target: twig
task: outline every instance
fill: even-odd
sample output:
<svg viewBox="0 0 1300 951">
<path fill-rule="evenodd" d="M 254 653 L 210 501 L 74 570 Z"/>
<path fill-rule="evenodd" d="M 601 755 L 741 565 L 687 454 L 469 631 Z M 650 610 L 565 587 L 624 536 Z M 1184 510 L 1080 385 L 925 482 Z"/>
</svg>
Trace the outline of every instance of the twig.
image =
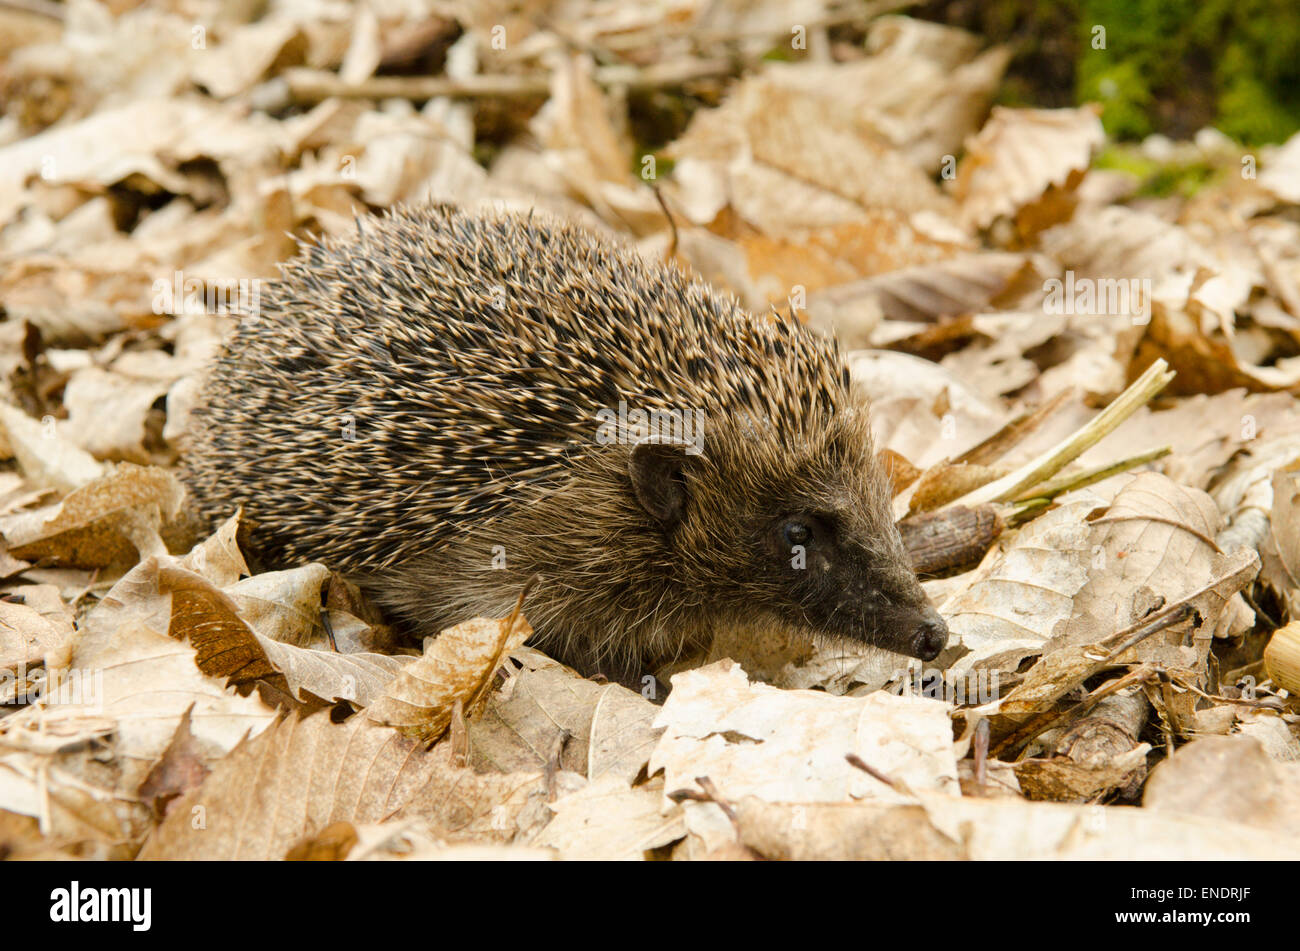
<svg viewBox="0 0 1300 951">
<path fill-rule="evenodd" d="M 1093 419 L 1059 444 L 1010 474 L 949 503 L 969 506 L 1010 500 L 1054 475 L 1116 428 L 1126 419 L 1163 389 L 1174 376 L 1163 359 L 1158 359 L 1135 382 Z"/>
<path fill-rule="evenodd" d="M 1128 687 L 1143 682 L 1152 676 L 1152 669 L 1144 665 L 1102 685 L 1078 703 L 1063 711 L 1048 711 L 1036 716 L 999 742 L 993 750 L 995 756 L 1007 751 L 1017 752 L 1041 734 L 1069 720 L 1083 717 L 1102 700 Z"/>
<path fill-rule="evenodd" d="M 0 8 L 13 10 L 19 12 L 35 15 L 62 22 L 67 18 L 64 5 L 46 0 L 0 0 Z"/>
<path fill-rule="evenodd" d="M 1194 609 L 1190 601 L 1183 601 L 1153 615 L 1133 626 L 1101 641 L 1097 646 L 1104 647 L 1115 645 L 1104 658 L 1094 673 L 1105 667 L 1128 650 L 1145 640 L 1152 635 L 1184 621 L 1193 615 Z"/>
<path fill-rule="evenodd" d="M 1171 758 L 1175 748 L 1175 736 L 1173 730 L 1173 713 L 1172 694 L 1169 676 L 1165 670 L 1161 669 L 1157 673 L 1160 687 L 1161 699 L 1164 706 L 1164 716 L 1160 718 L 1166 745 L 1165 754 L 1166 759 Z"/>
<path fill-rule="evenodd" d="M 456 79 L 433 76 L 386 76 L 372 77 L 358 83 L 348 83 L 331 71 L 296 68 L 282 72 L 291 96 L 299 104 L 310 104 L 330 98 L 395 98 L 419 101 L 442 97 L 459 98 L 524 98 L 548 95 L 551 88 L 551 75 L 545 73 L 478 75 Z M 593 70 L 593 81 L 604 87 L 618 86 L 639 90 L 676 86 L 698 80 L 730 76 L 737 70 L 731 60 L 709 59 L 665 62 L 644 67 L 621 65 L 599 66 Z"/>
<path fill-rule="evenodd" d="M 719 806 L 731 822 L 739 837 L 738 818 L 731 804 L 722 797 L 711 779 L 707 776 L 695 777 L 695 780 L 703 792 L 698 792 L 688 788 L 676 790 L 668 794 L 668 798 L 674 802 L 693 801 L 714 803 Z"/>
<path fill-rule="evenodd" d="M 985 717 L 980 719 L 976 727 L 974 739 L 974 776 L 976 785 L 982 792 L 986 785 L 987 775 L 987 761 L 989 748 L 990 730 L 989 720 Z"/>
<path fill-rule="evenodd" d="M 1190 602 L 1183 602 L 1165 609 L 1105 639 L 1094 646 L 1108 652 L 1096 659 L 1081 671 L 1076 673 L 1057 695 L 1058 697 L 1110 666 L 1113 661 L 1127 651 L 1156 633 L 1182 622 L 1194 614 Z M 1035 716 L 1000 741 L 993 750 L 995 756 L 1007 750 L 1020 748 L 1058 722 L 1091 708 L 1092 703 L 1108 695 L 1103 687 L 1089 697 L 1085 707 L 1074 707 L 1061 712 L 1050 710 Z M 1125 679 L 1120 677 L 1113 689 L 1120 689 Z M 1149 668 L 1138 668 L 1148 673 Z"/>
<path fill-rule="evenodd" d="M 665 258 L 670 260 L 676 256 L 678 247 L 678 231 L 677 226 L 661 190 L 657 184 L 652 184 L 651 189 L 669 225 L 671 233 L 671 242 Z"/>
<path fill-rule="evenodd" d="M 1005 425 L 994 434 L 952 460 L 954 465 L 963 464 L 988 466 L 994 463 L 1036 430 L 1076 393 L 1075 387 L 1068 387 L 1031 412 L 1023 415 Z"/>
<path fill-rule="evenodd" d="M 846 759 L 850 765 L 867 773 L 874 778 L 892 788 L 895 788 L 895 782 L 889 777 L 868 764 L 855 753 L 848 753 Z"/>
<path fill-rule="evenodd" d="M 1058 495 L 1094 484 L 1121 473 L 1149 463 L 1172 453 L 1171 447 L 1165 446 L 1157 449 L 1119 460 L 1081 472 L 1059 477 L 1037 485 L 1019 494 L 1014 501 L 1018 504 L 1041 499 L 1051 499 Z"/>
</svg>

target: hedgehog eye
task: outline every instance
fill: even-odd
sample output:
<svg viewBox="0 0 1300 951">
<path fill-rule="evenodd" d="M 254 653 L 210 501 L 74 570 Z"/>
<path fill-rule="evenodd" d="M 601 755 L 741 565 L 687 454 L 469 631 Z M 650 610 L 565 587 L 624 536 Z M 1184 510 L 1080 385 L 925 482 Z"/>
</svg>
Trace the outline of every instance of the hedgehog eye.
<svg viewBox="0 0 1300 951">
<path fill-rule="evenodd" d="M 783 527 L 783 536 L 787 544 L 791 546 L 806 546 L 813 538 L 813 529 L 808 523 L 798 520 L 793 520 L 785 523 Z"/>
</svg>

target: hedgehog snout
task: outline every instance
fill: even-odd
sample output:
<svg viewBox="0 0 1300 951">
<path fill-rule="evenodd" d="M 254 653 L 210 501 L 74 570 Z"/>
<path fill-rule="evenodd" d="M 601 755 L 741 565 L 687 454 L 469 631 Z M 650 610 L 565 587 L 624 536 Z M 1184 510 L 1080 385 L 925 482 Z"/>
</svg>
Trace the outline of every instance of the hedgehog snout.
<svg viewBox="0 0 1300 951">
<path fill-rule="evenodd" d="M 945 621 L 932 606 L 927 606 L 922 613 L 922 620 L 912 637 L 908 654 L 926 662 L 936 658 L 947 645 L 949 631 Z"/>
</svg>

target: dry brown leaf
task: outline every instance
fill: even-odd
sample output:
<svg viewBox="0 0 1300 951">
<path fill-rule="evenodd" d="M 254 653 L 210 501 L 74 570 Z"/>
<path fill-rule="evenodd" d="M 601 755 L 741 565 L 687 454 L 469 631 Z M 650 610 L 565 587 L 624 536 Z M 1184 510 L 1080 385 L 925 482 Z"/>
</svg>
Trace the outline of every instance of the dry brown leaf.
<svg viewBox="0 0 1300 951">
<path fill-rule="evenodd" d="M 1216 594 L 1200 607 L 1204 630 L 1195 650 L 1185 654 L 1155 638 L 1139 647 L 1139 656 L 1193 668 L 1204 662 L 1210 635 L 1224 619 L 1236 618 L 1226 603 L 1253 575 L 1257 559 L 1253 552 L 1222 555 L 1213 541 L 1222 518 L 1207 495 L 1148 472 L 1130 480 L 1108 509 L 1098 509 L 1082 491 L 1080 501 L 1069 502 L 1030 523 L 973 573 L 966 588 L 941 606 L 950 628 L 972 654 L 958 662 L 958 668 L 983 667 L 1013 670 L 1038 646 L 1050 652 L 1071 644 L 1082 647 L 1126 628 L 1155 609 L 1173 604 L 1210 584 Z"/>
<path fill-rule="evenodd" d="M 3 426 L 9 447 L 27 479 L 37 485 L 67 492 L 91 482 L 104 474 L 106 468 L 90 455 L 60 435 L 52 420 L 39 423 L 12 406 L 0 403 L 0 422 Z"/>
<path fill-rule="evenodd" d="M 526 620 L 517 611 L 506 619 L 475 618 L 445 630 L 429 643 L 421 657 L 404 668 L 376 701 L 365 712 L 373 722 L 395 727 L 406 734 L 428 740 L 438 739 L 448 727 L 453 706 L 458 699 L 463 703 L 467 715 L 472 715 L 487 699 L 498 668 L 511 650 L 521 645 L 533 633 Z"/>
<path fill-rule="evenodd" d="M 1279 470 L 1272 475 L 1272 507 L 1267 540 L 1261 548 L 1263 563 L 1260 579 L 1274 590 L 1286 605 L 1290 618 L 1300 618 L 1300 472 Z"/>
<path fill-rule="evenodd" d="M 947 704 L 923 698 L 895 696 L 878 691 L 863 698 L 836 697 L 815 691 L 785 691 L 761 684 L 751 684 L 739 666 L 726 661 L 674 676 L 673 690 L 654 723 L 667 728 L 650 761 L 650 773 L 665 770 L 665 792 L 695 787 L 695 777 L 708 776 L 728 799 L 751 794 L 770 801 L 837 801 L 852 797 L 899 800 L 899 792 L 849 765 L 845 755 L 855 753 L 878 770 L 913 789 L 958 789 Z"/>
<path fill-rule="evenodd" d="M 103 476 L 71 492 L 60 502 L 39 510 L 5 517 L 0 524 L 14 556 L 31 560 L 49 558 L 66 565 L 93 568 L 129 564 L 138 558 L 167 554 L 161 533 L 172 528 L 179 515 L 185 492 L 172 472 L 160 468 L 121 463 L 110 467 Z"/>
<path fill-rule="evenodd" d="M 188 708 L 178 725 L 175 734 L 160 758 L 152 767 L 139 788 L 138 795 L 160 818 L 165 816 L 172 801 L 177 797 L 199 786 L 210 772 L 202 752 L 202 747 L 190 730 L 190 712 Z"/>
<path fill-rule="evenodd" d="M 297 647 L 323 646 L 321 615 L 322 591 L 330 576 L 329 569 L 318 563 L 311 563 L 294 569 L 265 572 L 236 582 L 225 589 L 225 593 L 237 608 L 239 616 L 262 637 Z"/>
<path fill-rule="evenodd" d="M 1052 187 L 1065 188 L 1090 165 L 1093 151 L 1102 145 L 1106 138 L 1099 119 L 1100 108 L 1090 106 L 1079 109 L 1042 110 L 995 107 L 991 118 L 966 145 L 967 152 L 953 181 L 953 192 L 961 206 L 959 214 L 968 227 L 987 229 L 998 217 L 1012 217 Z"/>
<path fill-rule="evenodd" d="M 1133 782 L 1135 777 L 1140 780 L 1146 773 L 1146 759 L 1152 747 L 1144 743 L 1097 763 L 1078 763 L 1066 757 L 1023 759 L 1016 764 L 1016 776 L 1025 794 L 1029 799 L 1063 802 L 1086 802 L 1095 800 Z"/>
<path fill-rule="evenodd" d="M 1214 269 L 1217 264 L 1213 256 L 1185 230 L 1150 213 L 1121 206 L 1081 210 L 1069 221 L 1049 229 L 1039 236 L 1039 248 L 1061 264 L 1063 268 L 1075 272 L 1075 278 L 1101 279 L 1144 278 L 1151 280 L 1154 294 L 1160 292 L 1162 283 L 1176 273 L 1189 275 L 1199 267 Z M 1188 289 L 1183 287 L 1183 300 Z"/>
<path fill-rule="evenodd" d="M 608 774 L 550 805 L 556 817 L 529 843 L 535 846 L 555 848 L 563 859 L 592 860 L 636 860 L 685 836 L 686 828 L 681 807 L 674 806 L 665 814 L 662 809 L 663 783 L 662 779 L 634 788 L 615 775 Z"/>
<path fill-rule="evenodd" d="M 156 461 L 156 456 L 147 443 L 150 437 L 149 424 L 154 404 L 168 392 L 169 385 L 166 381 L 135 379 L 93 367 L 75 373 L 69 381 L 63 397 L 70 418 L 59 427 L 68 439 L 100 459 L 112 459 L 144 464 Z"/>
<path fill-rule="evenodd" d="M 42 693 L 50 678 L 69 665 L 71 646 L 75 634 L 71 613 L 64 610 L 56 614 L 43 614 L 30 604 L 0 601 L 0 703 L 12 704 L 20 694 L 28 701 Z M 18 589 L 19 595 L 31 594 L 38 586 L 28 586 Z"/>
<path fill-rule="evenodd" d="M 328 702 L 347 700 L 362 707 L 374 701 L 413 658 L 370 653 L 346 654 L 300 647 L 266 636 L 256 629 L 243 603 L 229 592 L 220 591 L 198 575 L 178 567 L 163 565 L 158 568 L 158 595 L 171 595 L 170 636 L 190 641 L 196 650 L 196 663 L 203 672 L 235 685 L 249 685 L 262 681 L 277 689 L 288 690 L 295 699 L 306 702 L 313 696 Z"/>
<path fill-rule="evenodd" d="M 871 332 L 879 320 L 929 323 L 982 310 L 1007 289 L 1029 265 L 1024 255 L 1005 253 L 970 253 L 880 273 L 862 280 L 830 287 L 811 296 L 808 302 L 811 326 L 834 333 L 848 348 L 864 347 L 874 343 Z"/>
<path fill-rule="evenodd" d="M 193 81 L 206 89 L 215 97 L 226 98 L 249 89 L 272 68 L 299 65 L 304 61 L 307 43 L 296 24 L 286 19 L 273 16 L 259 22 L 239 27 L 222 38 L 221 42 L 204 51 L 204 55 L 193 59 L 194 65 L 189 73 Z"/>
<path fill-rule="evenodd" d="M 480 771 L 491 769 L 503 772 L 545 769 L 557 765 L 595 780 L 608 773 L 631 783 L 646 764 L 661 732 L 652 726 L 658 707 L 619 684 L 595 684 L 533 649 L 521 648 L 512 655 L 525 666 L 511 677 L 507 689 L 491 696 L 482 717 L 469 723 L 470 763 Z"/>
<path fill-rule="evenodd" d="M 1211 819 L 1144 809 L 1023 802 L 1015 800 L 943 797 L 923 794 L 920 805 L 892 805 L 877 803 L 771 803 L 751 798 L 735 803 L 743 842 L 769 859 L 796 860 L 970 859 L 1197 860 L 1288 859 L 1300 849 L 1300 838 L 1276 835 L 1218 817 Z"/>
<path fill-rule="evenodd" d="M 502 792 L 498 782 L 463 783 L 469 771 L 452 768 L 441 748 L 424 752 L 422 744 L 357 716 L 342 724 L 333 724 L 325 711 L 302 720 L 290 716 L 252 740 L 243 743 L 217 764 L 202 786 L 180 797 L 141 850 L 141 859 L 280 859 L 300 840 L 314 836 L 332 824 L 345 821 L 356 825 L 389 819 L 403 809 L 448 817 L 459 815 L 450 801 L 438 801 L 429 785 L 441 772 L 462 779 L 458 805 L 471 807 L 473 821 L 491 821 L 491 806 L 475 795 L 479 786 Z M 533 777 L 499 777 L 514 783 L 515 795 L 503 795 L 497 802 L 502 841 L 507 840 L 515 826 L 509 811 L 517 812 Z M 461 831 L 453 825 L 444 825 L 449 832 Z"/>
<path fill-rule="evenodd" d="M 1244 736 L 1202 737 L 1182 747 L 1156 767 L 1145 789 L 1143 808 L 1164 812 L 1202 816 L 1206 819 L 1239 823 L 1258 828 L 1285 838 L 1300 838 L 1300 763 L 1277 763 L 1266 754 L 1261 742 Z"/>
<path fill-rule="evenodd" d="M 201 576 L 220 588 L 228 587 L 251 573 L 238 544 L 237 537 L 240 531 L 242 512 L 238 512 L 222 523 L 214 533 L 196 545 L 179 562 L 180 566 Z"/>
</svg>

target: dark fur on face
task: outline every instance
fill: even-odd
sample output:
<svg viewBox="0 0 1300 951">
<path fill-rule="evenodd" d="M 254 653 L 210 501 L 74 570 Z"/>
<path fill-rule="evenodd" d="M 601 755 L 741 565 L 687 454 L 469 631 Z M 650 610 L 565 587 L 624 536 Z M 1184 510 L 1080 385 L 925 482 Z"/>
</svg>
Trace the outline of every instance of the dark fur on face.
<svg viewBox="0 0 1300 951">
<path fill-rule="evenodd" d="M 474 214 L 442 206 L 401 211 L 363 225 L 358 237 L 311 247 L 264 296 L 263 312 L 240 326 L 208 382 L 184 473 L 203 510 L 215 520 L 244 502 L 270 552 L 285 560 L 316 559 L 347 571 L 415 635 L 428 635 L 475 615 L 505 616 L 528 578 L 543 576 L 524 608 L 542 646 L 585 668 L 668 659 L 707 641 L 723 625 L 779 626 L 816 636 L 845 637 L 931 660 L 941 650 L 947 632 L 918 585 L 892 519 L 886 482 L 873 455 L 865 406 L 834 343 L 789 320 L 754 317 L 705 285 L 585 231 L 544 219 Z M 613 442 L 601 438 L 599 419 L 620 405 L 643 411 L 691 412 L 703 425 L 695 442 L 631 432 Z"/>
</svg>

